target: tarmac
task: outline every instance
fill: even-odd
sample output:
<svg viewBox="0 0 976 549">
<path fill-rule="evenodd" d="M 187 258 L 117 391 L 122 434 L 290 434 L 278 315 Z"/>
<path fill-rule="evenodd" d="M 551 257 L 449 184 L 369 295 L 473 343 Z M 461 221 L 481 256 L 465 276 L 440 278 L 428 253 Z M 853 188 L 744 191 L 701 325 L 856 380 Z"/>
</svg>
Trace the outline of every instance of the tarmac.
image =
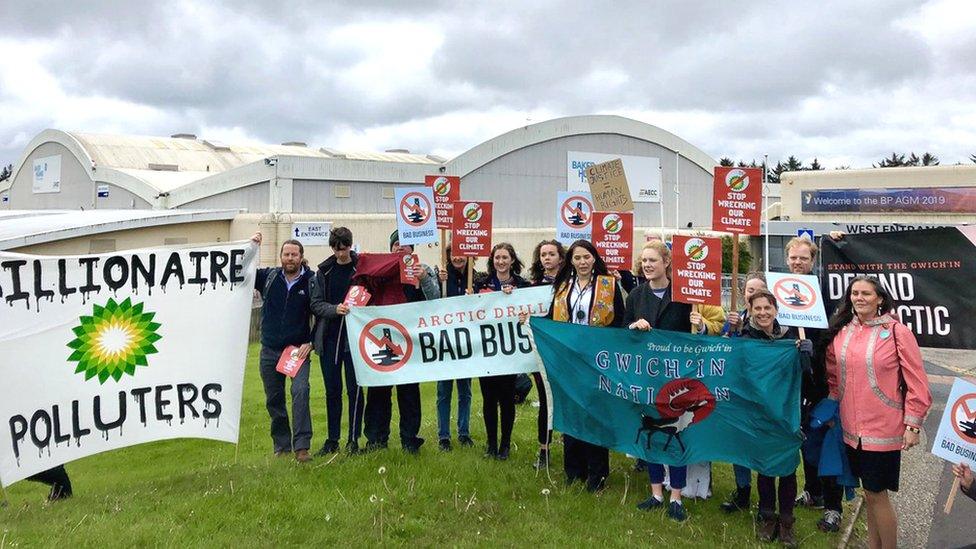
<svg viewBox="0 0 976 549">
<path fill-rule="evenodd" d="M 925 348 L 922 352 L 933 398 L 933 405 L 923 426 L 921 442 L 917 447 L 902 454 L 900 490 L 892 496 L 899 522 L 898 546 L 909 548 L 951 548 L 976 546 L 976 502 L 959 492 L 956 496 L 951 513 L 945 515 L 944 507 L 954 480 L 949 463 L 931 454 L 931 441 L 935 437 L 952 383 L 956 377 L 965 377 L 976 384 L 976 351 L 936 349 Z"/>
</svg>

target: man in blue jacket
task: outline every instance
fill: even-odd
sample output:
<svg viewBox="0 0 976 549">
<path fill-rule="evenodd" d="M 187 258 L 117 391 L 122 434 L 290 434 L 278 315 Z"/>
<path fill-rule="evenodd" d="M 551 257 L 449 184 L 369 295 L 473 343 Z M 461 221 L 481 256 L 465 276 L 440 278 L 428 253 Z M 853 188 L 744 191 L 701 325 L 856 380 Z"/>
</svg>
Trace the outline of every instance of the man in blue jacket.
<svg viewBox="0 0 976 549">
<path fill-rule="evenodd" d="M 271 419 L 271 436 L 273 440 L 275 456 L 284 456 L 294 451 L 295 459 L 302 464 L 311 460 L 309 452 L 312 430 L 309 402 L 309 354 L 312 347 L 310 325 L 311 312 L 309 282 L 314 274 L 304 265 L 303 246 L 298 240 L 285 240 L 280 249 L 280 267 L 258 269 L 255 284 L 263 299 L 261 333 L 260 371 L 266 395 L 266 406 Z M 289 346 L 297 346 L 297 357 L 303 364 L 291 383 L 293 425 L 289 425 L 285 394 L 285 375 L 275 369 L 283 352 Z M 256 233 L 251 239 L 260 246 L 262 234 Z"/>
</svg>

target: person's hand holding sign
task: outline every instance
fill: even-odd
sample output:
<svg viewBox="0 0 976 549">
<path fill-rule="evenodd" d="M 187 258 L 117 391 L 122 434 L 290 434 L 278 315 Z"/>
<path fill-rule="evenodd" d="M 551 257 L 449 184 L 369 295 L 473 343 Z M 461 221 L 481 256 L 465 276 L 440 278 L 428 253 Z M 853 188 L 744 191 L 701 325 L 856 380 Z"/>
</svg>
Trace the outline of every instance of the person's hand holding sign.
<svg viewBox="0 0 976 549">
<path fill-rule="evenodd" d="M 648 321 L 644 319 L 639 319 L 629 325 L 629 329 L 643 331 L 650 331 L 651 327 Z"/>
<path fill-rule="evenodd" d="M 350 308 L 347 304 L 343 303 L 341 303 L 337 305 L 336 309 L 336 313 L 343 316 L 347 315 L 349 312 Z"/>
<path fill-rule="evenodd" d="M 690 319 L 691 325 L 695 328 L 696 332 L 702 333 L 704 328 L 703 316 L 701 314 L 696 308 L 690 315 Z"/>
<path fill-rule="evenodd" d="M 298 357 L 297 355 L 298 360 L 304 362 L 310 353 L 312 348 L 311 343 L 305 343 L 300 346 L 298 350 Z"/>
</svg>

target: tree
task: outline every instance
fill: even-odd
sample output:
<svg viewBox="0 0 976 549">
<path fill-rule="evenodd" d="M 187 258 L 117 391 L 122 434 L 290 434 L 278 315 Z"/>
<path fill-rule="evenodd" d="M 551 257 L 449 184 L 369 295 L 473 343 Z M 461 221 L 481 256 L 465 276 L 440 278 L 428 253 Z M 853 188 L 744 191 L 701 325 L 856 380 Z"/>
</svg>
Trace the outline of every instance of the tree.
<svg viewBox="0 0 976 549">
<path fill-rule="evenodd" d="M 722 251 L 723 273 L 727 274 L 731 274 L 732 264 L 732 236 L 724 236 L 722 239 Z M 748 246 L 740 242 L 739 251 L 739 256 L 738 273 L 743 274 L 749 272 L 752 259 L 751 253 Z"/>
<path fill-rule="evenodd" d="M 734 166 L 734 163 L 730 158 L 726 157 L 722 157 L 719 162 L 719 165 L 725 167 L 730 167 Z"/>
<path fill-rule="evenodd" d="M 974 163 L 976 163 L 976 154 L 972 154 L 970 157 L 970 160 Z"/>
<path fill-rule="evenodd" d="M 927 152 L 924 152 L 921 161 L 921 166 L 934 166 L 939 165 L 940 161 L 938 157 Z"/>
<path fill-rule="evenodd" d="M 8 179 L 12 176 L 12 164 L 8 164 L 8 165 L 3 167 L 0 171 L 0 182 L 6 181 Z"/>
<path fill-rule="evenodd" d="M 809 168 L 809 170 L 814 171 L 819 171 L 824 170 L 823 166 L 819 164 L 818 159 L 815 157 L 812 162 Z"/>
<path fill-rule="evenodd" d="M 876 164 L 872 164 L 872 167 L 878 168 L 895 167 L 901 167 L 905 166 L 905 154 L 898 155 L 897 153 L 893 152 L 890 158 L 882 159 L 880 163 Z"/>
</svg>

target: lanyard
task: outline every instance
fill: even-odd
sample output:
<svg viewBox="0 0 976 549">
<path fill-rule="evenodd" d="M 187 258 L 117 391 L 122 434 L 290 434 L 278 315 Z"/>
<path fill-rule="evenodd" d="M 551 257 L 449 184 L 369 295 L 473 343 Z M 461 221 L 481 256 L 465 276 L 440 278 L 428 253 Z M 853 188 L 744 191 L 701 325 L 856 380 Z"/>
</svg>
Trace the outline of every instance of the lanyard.
<svg viewBox="0 0 976 549">
<path fill-rule="evenodd" d="M 575 317 L 572 323 L 582 324 L 587 315 L 583 310 L 577 310 L 588 289 L 592 292 L 592 285 L 593 279 L 591 274 L 590 279 L 582 289 L 578 289 L 578 281 L 574 277 L 572 291 L 570 295 L 570 310 Z M 572 303 L 572 294 L 577 292 L 577 298 L 575 304 Z"/>
</svg>

